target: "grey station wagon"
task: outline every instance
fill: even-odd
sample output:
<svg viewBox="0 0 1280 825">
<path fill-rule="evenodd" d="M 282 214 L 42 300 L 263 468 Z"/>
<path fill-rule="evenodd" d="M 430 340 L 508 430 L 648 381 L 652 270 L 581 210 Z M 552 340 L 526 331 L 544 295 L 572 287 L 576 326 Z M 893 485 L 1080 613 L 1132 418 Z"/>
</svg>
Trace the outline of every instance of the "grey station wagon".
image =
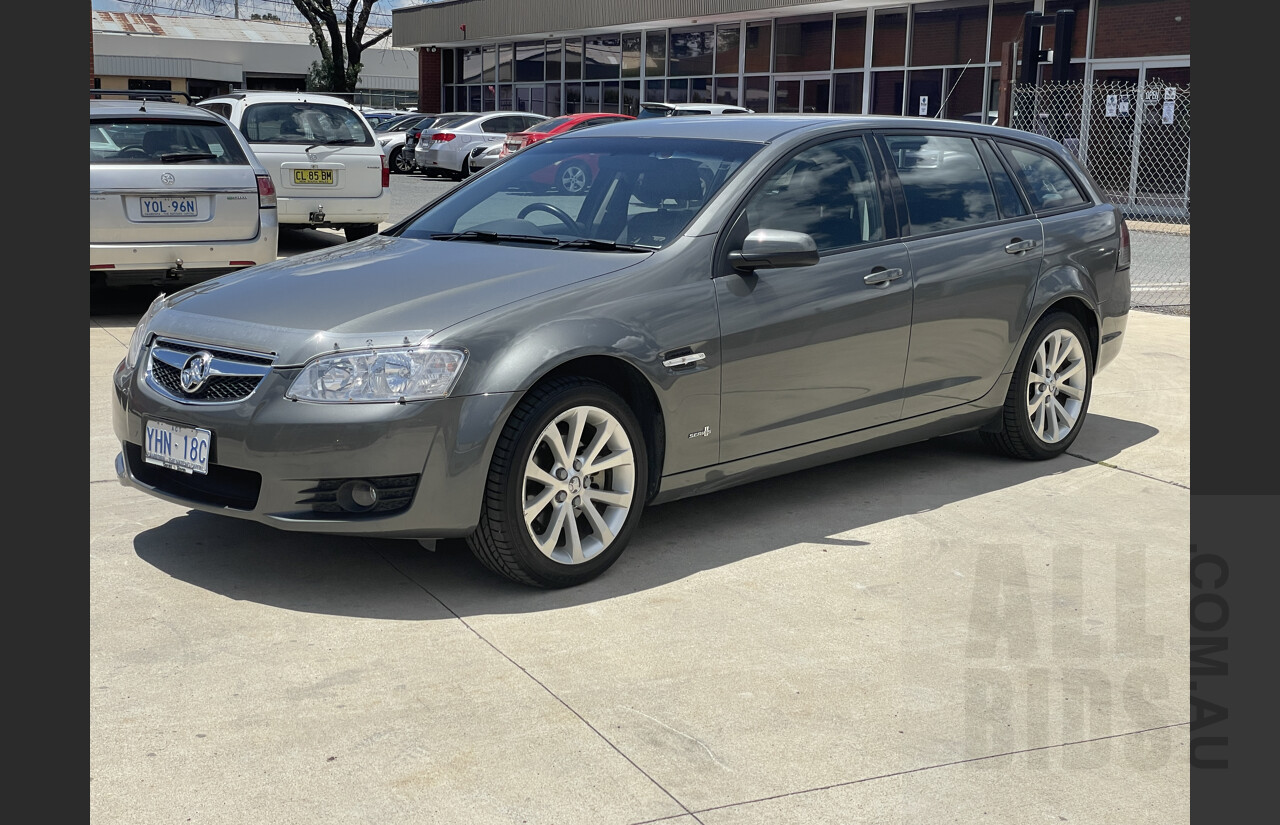
<svg viewBox="0 0 1280 825">
<path fill-rule="evenodd" d="M 647 506 L 958 431 L 979 429 L 996 449 L 1022 459 L 1051 459 L 1066 450 L 1084 426 L 1093 377 L 1121 348 L 1130 302 L 1128 228 L 1085 169 L 1055 141 L 982 124 L 898 117 L 755 115 L 639 119 L 540 142 L 475 176 L 380 235 L 233 273 L 157 299 L 142 317 L 114 378 L 114 430 L 123 448 L 115 464 L 120 481 L 178 505 L 296 531 L 423 540 L 463 537 L 481 563 L 512 580 L 544 588 L 574 585 L 596 577 L 620 557 Z M 572 195 L 554 187 L 554 168 L 572 161 L 593 169 L 592 186 Z"/>
</svg>

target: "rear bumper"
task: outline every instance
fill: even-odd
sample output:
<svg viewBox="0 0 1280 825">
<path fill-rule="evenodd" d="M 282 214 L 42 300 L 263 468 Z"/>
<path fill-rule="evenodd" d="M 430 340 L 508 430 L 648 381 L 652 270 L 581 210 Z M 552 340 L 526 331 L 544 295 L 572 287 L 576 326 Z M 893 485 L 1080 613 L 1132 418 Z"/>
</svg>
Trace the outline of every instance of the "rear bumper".
<svg viewBox="0 0 1280 825">
<path fill-rule="evenodd" d="M 281 225 L 336 226 L 350 224 L 378 224 L 389 220 L 391 198 L 389 189 L 383 188 L 379 196 L 363 198 L 329 198 L 318 195 L 309 197 L 277 196 L 277 208 Z M 323 214 L 323 220 L 316 220 L 313 215 Z"/>
<path fill-rule="evenodd" d="M 240 241 L 227 241 L 184 244 L 160 243 L 136 244 L 90 243 L 90 266 L 91 280 L 111 285 L 195 283 L 252 265 L 275 261 L 278 255 L 278 226 L 276 214 L 273 210 L 256 238 Z"/>
</svg>

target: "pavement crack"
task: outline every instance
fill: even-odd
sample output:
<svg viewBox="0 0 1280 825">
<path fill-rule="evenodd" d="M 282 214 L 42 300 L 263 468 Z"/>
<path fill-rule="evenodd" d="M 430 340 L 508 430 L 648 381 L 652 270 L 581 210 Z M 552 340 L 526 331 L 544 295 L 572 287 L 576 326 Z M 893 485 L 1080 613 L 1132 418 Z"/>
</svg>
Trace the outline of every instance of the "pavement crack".
<svg viewBox="0 0 1280 825">
<path fill-rule="evenodd" d="M 722 763 L 708 746 L 697 738 L 681 731 L 667 724 L 656 718 L 642 712 L 636 709 L 624 706 L 618 706 L 623 709 L 642 716 L 652 721 L 666 729 L 697 744 L 709 755 L 713 762 L 726 771 L 732 772 L 732 769 Z"/>
<path fill-rule="evenodd" d="M 1067 450 L 1066 454 L 1083 461 L 1140 477 L 1160 483 L 1165 484 L 1189 491 L 1190 489 L 1189 485 L 1178 482 L 1160 478 L 1149 474 L 1125 468 L 1109 462 L 1097 459 L 1093 459 L 1087 456 L 1068 451 Z"/>
</svg>

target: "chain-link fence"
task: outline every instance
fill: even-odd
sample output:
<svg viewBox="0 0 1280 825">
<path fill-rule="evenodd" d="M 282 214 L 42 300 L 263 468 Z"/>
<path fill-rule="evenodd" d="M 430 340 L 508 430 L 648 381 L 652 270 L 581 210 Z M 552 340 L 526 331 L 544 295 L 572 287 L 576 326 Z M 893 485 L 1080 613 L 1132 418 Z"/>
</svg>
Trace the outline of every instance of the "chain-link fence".
<svg viewBox="0 0 1280 825">
<path fill-rule="evenodd" d="M 1077 155 L 1100 183 L 1111 201 L 1122 207 L 1131 231 L 1133 304 L 1135 308 L 1190 315 L 1190 87 L 1148 78 L 1144 85 L 1113 80 L 1087 84 L 1081 81 L 1053 82 L 1013 89 L 1010 124 L 1013 128 L 1040 133 L 1060 141 Z"/>
</svg>

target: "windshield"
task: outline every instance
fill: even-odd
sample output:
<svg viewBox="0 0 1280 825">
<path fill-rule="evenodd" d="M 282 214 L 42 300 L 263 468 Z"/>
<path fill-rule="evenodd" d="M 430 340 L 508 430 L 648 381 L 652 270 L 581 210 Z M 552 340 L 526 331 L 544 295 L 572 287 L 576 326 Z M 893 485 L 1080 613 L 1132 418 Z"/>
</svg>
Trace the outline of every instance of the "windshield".
<svg viewBox="0 0 1280 825">
<path fill-rule="evenodd" d="M 445 196 L 395 233 L 411 238 L 518 243 L 547 246 L 585 240 L 573 248 L 630 248 L 640 250 L 661 248 L 675 239 L 720 187 L 761 147 L 757 144 L 729 140 L 622 137 L 561 137 L 536 143 Z"/>
</svg>

